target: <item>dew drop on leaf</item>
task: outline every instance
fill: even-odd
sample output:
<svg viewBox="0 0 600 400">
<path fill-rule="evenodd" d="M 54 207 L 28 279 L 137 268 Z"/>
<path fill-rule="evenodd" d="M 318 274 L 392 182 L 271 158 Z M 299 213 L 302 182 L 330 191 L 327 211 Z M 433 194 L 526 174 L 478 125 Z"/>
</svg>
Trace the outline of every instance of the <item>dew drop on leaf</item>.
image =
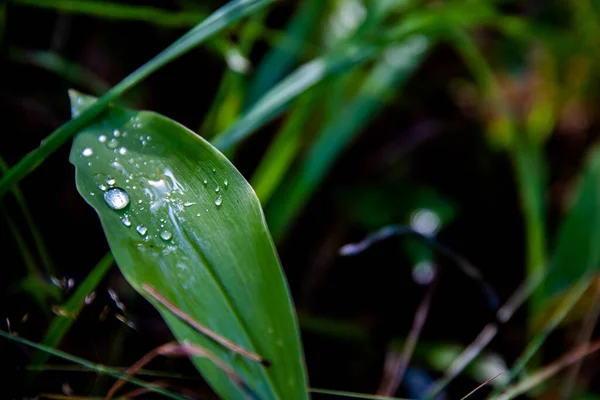
<svg viewBox="0 0 600 400">
<path fill-rule="evenodd" d="M 130 227 L 132 225 L 131 220 L 130 220 L 128 215 L 126 215 L 122 218 L 122 222 L 126 227 Z"/>
<path fill-rule="evenodd" d="M 118 187 L 114 187 L 104 192 L 104 199 L 108 206 L 114 210 L 120 210 L 126 207 L 129 203 L 129 197 L 128 193 L 124 190 Z"/>
<path fill-rule="evenodd" d="M 221 196 L 220 196 L 214 201 L 216 202 L 214 202 L 217 207 L 221 206 L 223 201 L 223 200 Z"/>
<path fill-rule="evenodd" d="M 160 233 L 160 237 L 164 240 L 167 241 L 171 239 L 172 237 L 172 233 L 168 231 L 165 230 Z"/>
<path fill-rule="evenodd" d="M 89 148 L 85 148 L 84 150 L 83 148 L 82 155 L 85 157 L 89 157 L 93 155 L 93 149 Z"/>
<path fill-rule="evenodd" d="M 138 225 L 136 228 L 136 230 L 139 234 L 143 236 L 147 233 L 147 229 L 145 225 Z"/>
<path fill-rule="evenodd" d="M 117 138 L 113 138 L 108 141 L 107 146 L 108 148 L 113 149 L 117 148 L 119 145 L 119 140 L 115 139 Z"/>
</svg>

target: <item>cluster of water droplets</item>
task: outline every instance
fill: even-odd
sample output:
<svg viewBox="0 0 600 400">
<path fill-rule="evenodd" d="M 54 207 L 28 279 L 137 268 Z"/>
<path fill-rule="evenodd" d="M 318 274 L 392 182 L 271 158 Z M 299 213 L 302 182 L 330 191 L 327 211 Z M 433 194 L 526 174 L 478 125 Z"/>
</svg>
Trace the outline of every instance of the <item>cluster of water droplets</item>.
<svg viewBox="0 0 600 400">
<path fill-rule="evenodd" d="M 105 160 L 109 156 L 108 165 L 102 163 L 97 167 L 100 172 L 92 174 L 98 190 L 89 194 L 93 196 L 100 193 L 108 207 L 117 214 L 124 227 L 133 229 L 143 241 L 148 243 L 155 238 L 164 243 L 163 250 L 169 250 L 174 240 L 174 231 L 178 230 L 177 225 L 192 217 L 201 217 L 204 212 L 210 212 L 207 202 L 212 202 L 215 208 L 221 208 L 224 202 L 225 192 L 230 184 L 227 179 L 217 179 L 217 168 L 209 167 L 209 172 L 201 181 L 206 190 L 205 195 L 200 196 L 197 201 L 187 201 L 186 194 L 190 189 L 187 184 L 178 180 L 174 171 L 164 165 L 164 160 L 156 156 L 161 154 L 162 148 L 151 136 L 141 132 L 142 123 L 138 117 L 132 117 L 129 124 L 119 129 L 107 128 L 96 137 L 97 143 L 81 149 L 81 157 L 87 160 L 87 165 L 92 167 L 92 161 Z M 147 223 L 152 220 L 159 220 L 158 225 Z"/>
</svg>

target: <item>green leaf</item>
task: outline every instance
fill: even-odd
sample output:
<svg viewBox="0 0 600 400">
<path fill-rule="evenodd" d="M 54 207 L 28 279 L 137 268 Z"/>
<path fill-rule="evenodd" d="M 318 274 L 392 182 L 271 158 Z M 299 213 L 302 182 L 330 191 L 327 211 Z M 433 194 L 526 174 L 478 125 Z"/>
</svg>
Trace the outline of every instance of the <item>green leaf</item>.
<svg viewBox="0 0 600 400">
<path fill-rule="evenodd" d="M 249 184 L 228 160 L 206 141 L 175 122 L 155 113 L 132 111 L 113 107 L 99 119 L 76 135 L 69 160 L 76 166 L 76 179 L 79 192 L 98 214 L 117 264 L 130 284 L 157 308 L 179 341 L 188 341 L 209 350 L 238 373 L 252 392 L 261 399 L 307 399 L 307 386 L 296 318 L 281 267 L 258 200 Z M 272 363 L 270 367 L 245 358 L 192 329 L 145 289 L 148 284 L 195 321 L 246 350 L 264 357 Z M 194 358 L 194 363 L 219 395 L 225 399 L 243 398 L 243 394 L 227 375 L 206 359 Z M 74 116 L 93 105 L 91 98 L 71 92 Z"/>
<path fill-rule="evenodd" d="M 600 147 L 595 147 L 590 154 L 571 209 L 565 218 L 558 232 L 555 248 L 548 275 L 544 283 L 544 291 L 546 300 L 571 286 L 584 274 L 600 265 Z"/>
</svg>

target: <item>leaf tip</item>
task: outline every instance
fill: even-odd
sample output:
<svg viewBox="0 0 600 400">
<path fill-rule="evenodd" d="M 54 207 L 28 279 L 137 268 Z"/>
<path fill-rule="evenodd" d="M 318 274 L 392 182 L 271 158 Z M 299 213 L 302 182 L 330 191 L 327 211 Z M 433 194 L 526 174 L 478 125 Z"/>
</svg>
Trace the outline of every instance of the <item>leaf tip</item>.
<svg viewBox="0 0 600 400">
<path fill-rule="evenodd" d="M 71 118 L 76 118 L 77 117 L 94 103 L 98 99 L 92 96 L 86 95 L 74 89 L 69 89 L 68 93 L 71 104 Z"/>
</svg>

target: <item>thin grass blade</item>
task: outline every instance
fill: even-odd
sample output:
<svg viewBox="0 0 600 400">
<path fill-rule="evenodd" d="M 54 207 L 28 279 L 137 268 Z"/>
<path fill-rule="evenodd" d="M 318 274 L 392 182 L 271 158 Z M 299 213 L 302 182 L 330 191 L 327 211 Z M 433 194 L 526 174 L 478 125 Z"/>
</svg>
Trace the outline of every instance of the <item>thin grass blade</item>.
<svg viewBox="0 0 600 400">
<path fill-rule="evenodd" d="M 201 23 L 184 35 L 165 50 L 121 81 L 83 113 L 60 127 L 45 139 L 40 146 L 21 159 L 0 181 L 0 198 L 4 195 L 11 187 L 34 170 L 51 154 L 77 132 L 81 130 L 102 112 L 111 103 L 155 71 L 202 43 L 210 37 L 244 17 L 258 11 L 276 0 L 236 0 L 229 3 L 213 13 Z"/>
</svg>

